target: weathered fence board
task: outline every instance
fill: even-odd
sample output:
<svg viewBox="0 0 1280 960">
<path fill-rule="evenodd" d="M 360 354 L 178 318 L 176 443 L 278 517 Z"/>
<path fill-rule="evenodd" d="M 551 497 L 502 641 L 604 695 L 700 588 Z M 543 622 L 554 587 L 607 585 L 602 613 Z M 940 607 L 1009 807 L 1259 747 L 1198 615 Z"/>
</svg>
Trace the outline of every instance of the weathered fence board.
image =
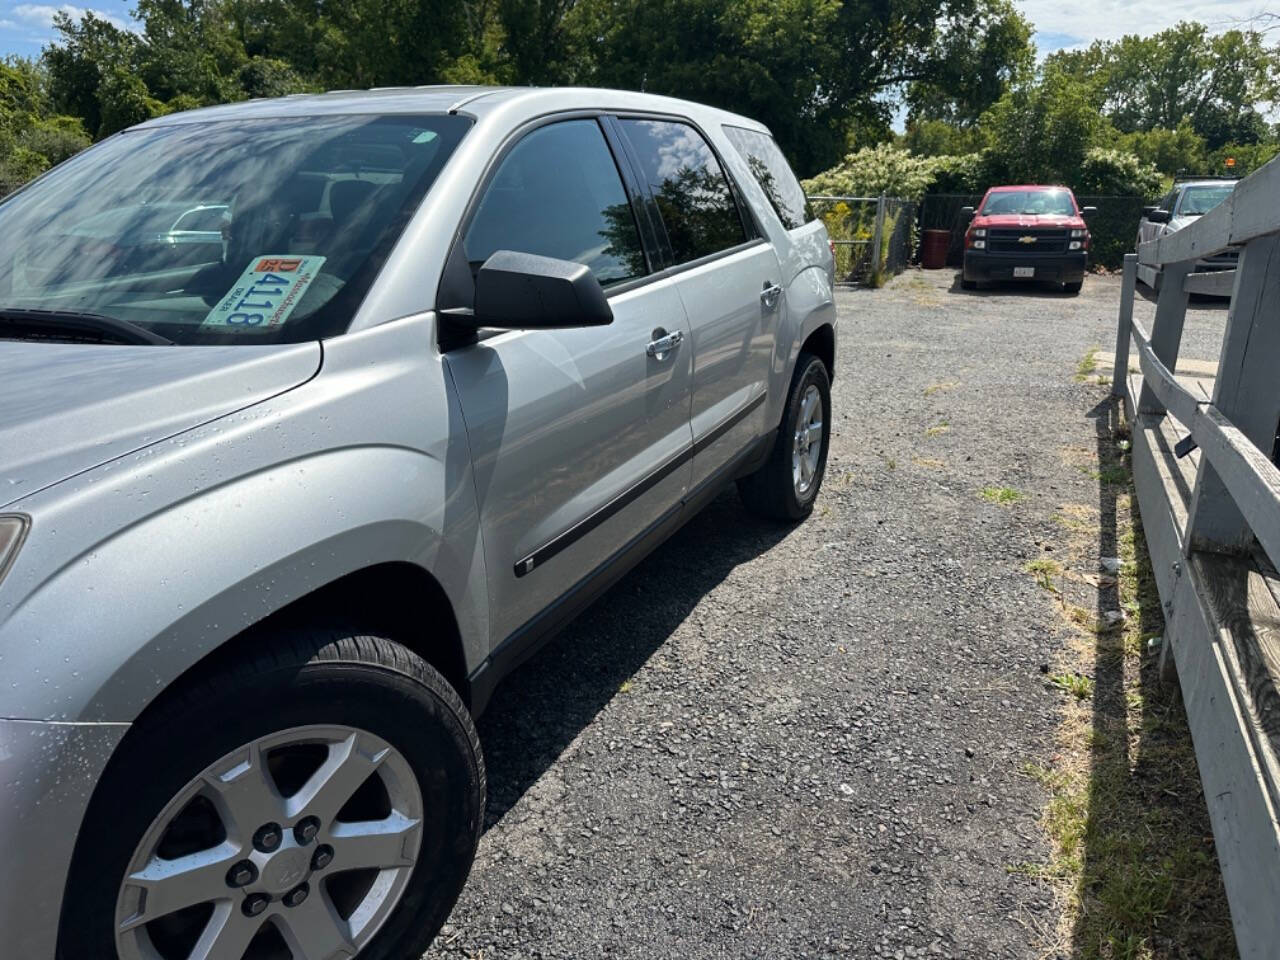
<svg viewBox="0 0 1280 960">
<path fill-rule="evenodd" d="M 1141 245 L 1137 255 L 1127 255 L 1120 303 L 1113 391 L 1123 399 L 1133 427 L 1133 472 L 1156 583 L 1167 614 L 1164 657 L 1172 653 L 1182 689 L 1240 952 L 1244 958 L 1280 957 L 1280 646 L 1280 473 L 1274 462 L 1280 429 L 1280 163 L 1277 159 L 1237 185 L 1231 198 L 1187 228 Z M 1230 294 L 1232 304 L 1217 365 L 1197 365 L 1215 380 L 1179 378 L 1179 353 L 1188 298 L 1191 293 Z M 1133 317 L 1133 271 L 1140 265 L 1160 268 L 1163 279 L 1150 335 Z M 1241 247 L 1236 270 L 1195 274 L 1196 261 L 1230 247 Z M 1130 374 L 1129 342 L 1133 342 L 1142 376 Z"/>
</svg>

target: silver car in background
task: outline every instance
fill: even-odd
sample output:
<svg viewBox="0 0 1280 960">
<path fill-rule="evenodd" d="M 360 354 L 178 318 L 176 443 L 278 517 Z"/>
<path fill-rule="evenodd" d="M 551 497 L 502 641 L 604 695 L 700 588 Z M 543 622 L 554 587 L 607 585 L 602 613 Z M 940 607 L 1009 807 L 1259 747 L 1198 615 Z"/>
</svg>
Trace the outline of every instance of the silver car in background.
<svg viewBox="0 0 1280 960">
<path fill-rule="evenodd" d="M 1178 180 L 1157 205 L 1145 208 L 1138 230 L 1136 246 L 1182 229 L 1223 202 L 1232 192 L 1237 181 L 1233 178 L 1203 178 L 1188 180 Z M 1198 272 L 1235 269 L 1239 251 L 1231 250 L 1197 261 L 1194 268 Z M 1162 283 L 1162 273 L 1159 266 L 1139 263 L 1137 267 L 1137 279 L 1145 283 L 1153 290 L 1158 291 Z"/>
<path fill-rule="evenodd" d="M 824 476 L 835 349 L 832 252 L 769 131 L 755 121 L 682 101 L 614 91 L 439 87 L 291 97 L 168 115 L 122 133 L 79 155 L 0 203 L 0 749 L 1 953 L 21 960 L 414 958 L 443 924 L 469 872 L 484 815 L 485 771 L 474 724 L 500 678 L 734 480 L 750 510 L 788 522 L 808 516 Z"/>
</svg>

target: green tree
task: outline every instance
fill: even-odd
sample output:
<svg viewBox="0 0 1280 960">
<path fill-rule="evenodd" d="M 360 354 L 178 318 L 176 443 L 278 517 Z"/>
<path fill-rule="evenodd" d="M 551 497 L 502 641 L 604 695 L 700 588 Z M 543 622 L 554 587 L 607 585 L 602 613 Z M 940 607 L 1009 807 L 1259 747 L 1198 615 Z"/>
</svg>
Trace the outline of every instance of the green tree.
<svg viewBox="0 0 1280 960">
<path fill-rule="evenodd" d="M 1017 84 L 983 115 L 980 124 L 987 142 L 987 156 L 991 175 L 996 182 L 1057 182 L 1072 184 L 1078 180 L 1088 150 L 1109 134 L 1108 122 L 1098 112 L 1096 87 L 1058 69 L 1049 68 L 1038 79 Z"/>
<path fill-rule="evenodd" d="M 1177 128 L 1186 120 L 1211 150 L 1228 141 L 1257 142 L 1267 136 L 1260 110 L 1280 97 L 1280 51 L 1268 44 L 1265 34 L 1250 30 L 1232 30 L 1212 36 L 1204 24 L 1184 21 L 1168 29 L 1148 36 L 1127 35 L 1116 41 L 1097 41 L 1084 51 L 1054 54 L 1048 58 L 1046 67 L 1069 73 L 1078 79 L 1092 78 L 1100 82 L 1101 107 L 1121 132 Z"/>
<path fill-rule="evenodd" d="M 103 136 L 103 82 L 107 77 L 113 78 L 105 97 L 109 100 L 129 84 L 117 77 L 136 77 L 140 42 L 137 36 L 88 11 L 78 20 L 62 10 L 54 18 L 54 25 L 59 34 L 59 40 L 45 48 L 42 54 L 42 62 L 48 76 L 48 92 L 54 108 L 57 112 L 81 118 L 86 129 L 96 136 Z M 111 102 L 112 126 L 106 133 L 120 128 L 115 125 L 125 112 Z"/>
<path fill-rule="evenodd" d="M 1204 172 L 1207 152 L 1205 141 L 1191 126 L 1189 120 L 1185 120 L 1174 130 L 1159 127 L 1123 135 L 1117 138 L 1117 146 L 1152 163 L 1160 172 L 1169 175 Z"/>
</svg>

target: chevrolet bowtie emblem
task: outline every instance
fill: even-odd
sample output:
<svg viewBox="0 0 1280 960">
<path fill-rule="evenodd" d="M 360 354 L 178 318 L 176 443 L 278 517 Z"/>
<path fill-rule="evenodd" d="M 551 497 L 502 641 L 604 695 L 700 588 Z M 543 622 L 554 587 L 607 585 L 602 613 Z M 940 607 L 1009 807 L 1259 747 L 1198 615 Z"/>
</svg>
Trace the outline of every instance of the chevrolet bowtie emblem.
<svg viewBox="0 0 1280 960">
<path fill-rule="evenodd" d="M 1022 244 L 1031 244 L 1036 242 L 1037 238 L 1032 235 L 1026 235 L 1019 237 L 1018 242 Z"/>
</svg>

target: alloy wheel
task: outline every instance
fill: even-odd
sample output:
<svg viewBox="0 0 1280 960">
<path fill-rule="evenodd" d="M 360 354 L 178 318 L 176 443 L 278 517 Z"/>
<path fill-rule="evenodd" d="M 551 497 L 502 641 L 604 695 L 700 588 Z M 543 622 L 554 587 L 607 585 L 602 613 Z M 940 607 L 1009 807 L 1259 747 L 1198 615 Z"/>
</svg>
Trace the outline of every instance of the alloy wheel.
<svg viewBox="0 0 1280 960">
<path fill-rule="evenodd" d="M 115 938 L 120 960 L 332 960 L 356 957 L 398 905 L 411 876 L 421 842 L 422 792 L 406 759 L 389 744 L 369 732 L 342 726 L 306 726 L 280 731 L 247 743 L 210 765 L 175 795 L 143 834 L 121 883 L 116 906 Z"/>
</svg>

